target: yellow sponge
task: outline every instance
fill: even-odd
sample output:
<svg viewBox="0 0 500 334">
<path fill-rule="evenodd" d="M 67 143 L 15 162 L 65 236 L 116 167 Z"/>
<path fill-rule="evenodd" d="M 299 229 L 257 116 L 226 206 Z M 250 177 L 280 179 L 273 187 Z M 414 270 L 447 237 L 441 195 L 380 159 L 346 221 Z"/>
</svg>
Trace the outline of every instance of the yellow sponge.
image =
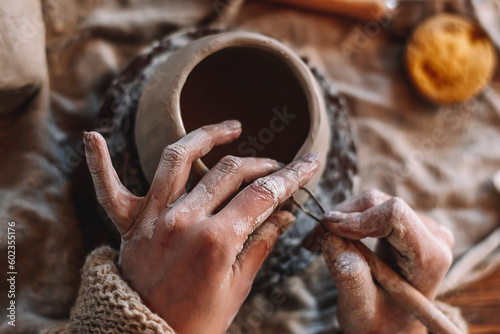
<svg viewBox="0 0 500 334">
<path fill-rule="evenodd" d="M 427 99 L 438 104 L 450 104 L 463 101 L 477 94 L 488 84 L 492 77 L 496 66 L 496 56 L 494 47 L 483 30 L 468 20 L 458 15 L 450 14 L 438 14 L 427 19 L 417 27 L 407 43 L 405 55 L 405 63 L 408 74 L 415 87 Z"/>
</svg>

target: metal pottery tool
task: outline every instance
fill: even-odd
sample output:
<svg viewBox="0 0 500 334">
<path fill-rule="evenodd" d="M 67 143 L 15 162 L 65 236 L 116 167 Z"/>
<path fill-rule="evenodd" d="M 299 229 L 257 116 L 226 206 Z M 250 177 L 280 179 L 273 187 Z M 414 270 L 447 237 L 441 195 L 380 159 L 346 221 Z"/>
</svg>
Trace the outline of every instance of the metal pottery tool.
<svg viewBox="0 0 500 334">
<path fill-rule="evenodd" d="M 423 295 L 389 266 L 375 255 L 372 251 L 359 240 L 348 240 L 360 251 L 365 258 L 375 279 L 386 292 L 399 302 L 401 306 L 411 313 L 433 333 L 452 334 L 464 334 L 452 322 Z M 321 219 L 299 203 L 292 197 L 291 200 L 298 208 L 310 217 L 320 223 L 326 233 L 327 229 Z M 326 211 L 319 201 L 310 191 L 305 188 L 299 188 L 307 193 L 322 213 L 326 213 Z"/>
</svg>

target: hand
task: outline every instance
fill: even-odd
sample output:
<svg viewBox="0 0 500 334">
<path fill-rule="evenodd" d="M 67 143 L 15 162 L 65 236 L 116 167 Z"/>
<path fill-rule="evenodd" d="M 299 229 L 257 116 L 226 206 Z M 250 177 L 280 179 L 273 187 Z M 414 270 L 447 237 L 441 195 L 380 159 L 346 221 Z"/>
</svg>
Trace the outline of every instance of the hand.
<svg viewBox="0 0 500 334">
<path fill-rule="evenodd" d="M 329 233 L 324 234 L 322 242 L 323 254 L 331 275 L 338 289 L 338 303 L 337 316 L 343 330 L 347 333 L 427 333 L 426 328 L 400 305 L 396 302 L 373 280 L 369 266 L 357 248 L 349 240 L 359 240 L 367 237 L 380 238 L 377 250 L 378 256 L 397 269 L 401 275 L 424 295 L 431 300 L 435 297 L 436 289 L 451 265 L 452 258 L 451 249 L 453 242 L 453 234 L 430 218 L 415 213 L 402 199 L 390 196 L 377 190 L 369 190 L 336 206 L 335 210 L 324 215 L 323 221 Z"/>
<path fill-rule="evenodd" d="M 241 124 L 236 121 L 228 121 L 219 124 L 207 126 L 190 133 L 174 144 L 166 147 L 147 196 L 139 198 L 131 194 L 120 182 L 111 162 L 104 139 L 96 133 L 85 133 L 87 160 L 93 178 L 98 200 L 115 224 L 122 238 L 119 266 L 123 277 L 139 294 L 150 309 L 162 317 L 178 333 L 224 333 L 230 324 L 250 290 L 254 277 L 280 234 L 294 222 L 294 215 L 285 211 L 273 212 L 278 206 L 297 191 L 299 187 L 305 185 L 318 168 L 317 154 L 309 154 L 279 170 L 279 164 L 271 159 L 226 157 L 207 173 L 191 192 L 186 195 L 185 190 L 192 163 L 210 151 L 214 146 L 231 142 L 241 134 Z M 242 184 L 253 182 L 238 194 L 219 212 L 215 213 L 218 208 L 235 194 Z"/>
</svg>

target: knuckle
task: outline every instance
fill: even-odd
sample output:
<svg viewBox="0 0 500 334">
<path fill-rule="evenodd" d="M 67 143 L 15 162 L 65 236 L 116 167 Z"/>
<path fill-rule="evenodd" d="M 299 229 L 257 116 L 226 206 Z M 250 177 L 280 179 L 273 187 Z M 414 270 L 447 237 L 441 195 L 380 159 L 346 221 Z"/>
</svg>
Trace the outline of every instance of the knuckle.
<svg viewBox="0 0 500 334">
<path fill-rule="evenodd" d="M 297 187 L 300 185 L 300 181 L 302 178 L 304 174 L 301 169 L 298 169 L 294 167 L 286 166 L 284 169 L 286 177 L 292 182 L 293 182 L 296 187 Z"/>
<path fill-rule="evenodd" d="M 162 155 L 162 159 L 169 162 L 176 164 L 183 160 L 187 156 L 188 152 L 187 148 L 183 145 L 179 143 L 175 143 L 175 144 L 168 145 L 163 151 Z"/>
<path fill-rule="evenodd" d="M 396 224 L 400 222 L 402 217 L 406 215 L 409 211 L 410 209 L 406 202 L 402 199 L 398 197 L 393 197 L 387 201 L 388 211 L 387 210 L 388 217 L 387 217 L 389 221 L 393 224 Z"/>
<path fill-rule="evenodd" d="M 250 188 L 258 194 L 258 196 L 266 201 L 269 201 L 275 203 L 279 202 L 280 195 L 283 191 L 284 185 L 275 177 L 265 177 L 257 180 L 249 186 Z"/>
<path fill-rule="evenodd" d="M 369 189 L 364 190 L 360 195 L 363 206 L 368 207 L 372 207 L 380 204 L 384 201 L 383 200 L 382 192 L 377 189 L 373 188 L 369 188 Z"/>
<path fill-rule="evenodd" d="M 174 208 L 169 211 L 165 216 L 165 227 L 169 232 L 170 233 L 174 233 L 179 232 L 184 230 L 186 225 L 184 215 L 181 214 L 182 208 L 180 211 L 176 208 Z"/>
<path fill-rule="evenodd" d="M 234 156 L 229 155 L 224 157 L 219 161 L 218 167 L 217 167 L 220 172 L 225 173 L 235 173 L 241 168 L 243 163 L 242 159 Z"/>
<path fill-rule="evenodd" d="M 200 245 L 203 245 L 202 249 L 208 250 L 208 251 L 213 253 L 219 250 L 224 250 L 224 241 L 223 243 L 224 238 L 219 235 L 215 230 L 209 229 L 204 229 L 200 234 Z"/>
<path fill-rule="evenodd" d="M 382 234 L 386 236 L 391 235 L 396 239 L 400 240 L 404 238 L 405 231 L 405 227 L 408 223 L 408 219 L 412 219 L 410 217 L 406 217 L 412 212 L 408 205 L 407 205 L 405 201 L 398 197 L 392 197 L 383 204 L 380 208 L 382 214 L 384 218 L 381 226 L 379 219 L 377 222 L 378 227 L 373 227 L 379 229 Z"/>
<path fill-rule="evenodd" d="M 206 266 L 207 270 L 213 270 L 214 266 L 214 263 L 225 264 L 233 263 L 234 259 L 231 254 L 230 243 L 222 234 L 216 231 L 212 231 L 205 229 L 198 234 L 196 252 L 197 250 L 198 255 L 197 257 L 201 260 L 202 266 Z"/>
<path fill-rule="evenodd" d="M 201 237 L 203 241 L 203 243 L 209 246 L 217 246 L 219 243 L 219 241 L 215 233 L 214 233 L 207 229 L 201 235 Z"/>
</svg>

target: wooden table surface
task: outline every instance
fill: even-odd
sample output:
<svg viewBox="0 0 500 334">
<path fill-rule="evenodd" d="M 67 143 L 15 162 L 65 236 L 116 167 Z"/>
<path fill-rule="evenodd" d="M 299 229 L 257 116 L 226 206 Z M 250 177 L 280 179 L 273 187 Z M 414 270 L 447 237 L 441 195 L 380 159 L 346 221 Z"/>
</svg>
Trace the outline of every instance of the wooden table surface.
<svg viewBox="0 0 500 334">
<path fill-rule="evenodd" d="M 473 283 L 443 300 L 443 301 L 461 308 L 462 314 L 469 324 L 469 333 L 474 334 L 500 334 L 500 266 L 492 274 L 477 282 Z"/>
</svg>

